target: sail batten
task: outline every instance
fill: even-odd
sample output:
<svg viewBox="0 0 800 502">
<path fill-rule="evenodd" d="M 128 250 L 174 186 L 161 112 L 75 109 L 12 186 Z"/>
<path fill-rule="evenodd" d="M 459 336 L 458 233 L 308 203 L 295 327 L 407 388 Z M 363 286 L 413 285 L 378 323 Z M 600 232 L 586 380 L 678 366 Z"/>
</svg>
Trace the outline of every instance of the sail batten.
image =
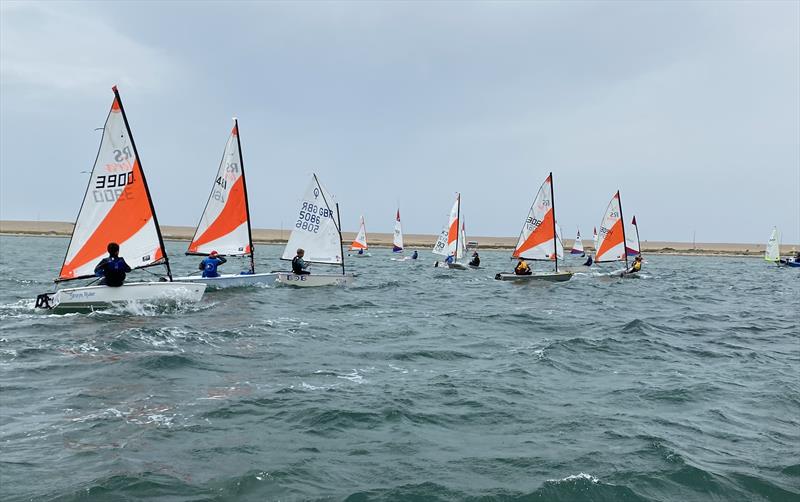
<svg viewBox="0 0 800 502">
<path fill-rule="evenodd" d="M 169 265 L 147 185 L 118 91 L 114 86 L 114 100 L 106 120 L 100 145 L 64 261 L 59 274 L 58 281 L 90 277 L 94 275 L 94 267 L 107 253 L 107 246 L 111 241 L 120 245 L 120 254 L 132 268 L 142 268 L 163 263 Z"/>
</svg>

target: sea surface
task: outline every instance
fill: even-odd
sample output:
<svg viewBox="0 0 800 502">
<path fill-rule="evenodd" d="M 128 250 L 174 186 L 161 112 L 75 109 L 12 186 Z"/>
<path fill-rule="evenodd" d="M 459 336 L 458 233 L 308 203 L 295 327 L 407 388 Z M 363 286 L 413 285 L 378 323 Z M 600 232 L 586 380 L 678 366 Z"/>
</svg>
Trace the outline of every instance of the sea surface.
<svg viewBox="0 0 800 502">
<path fill-rule="evenodd" d="M 513 267 L 507 252 L 482 251 L 483 271 L 448 271 L 432 268 L 434 256 L 422 249 L 420 262 L 392 262 L 389 250 L 372 250 L 373 257 L 347 261 L 358 277 L 353 288 L 256 287 L 207 293 L 201 304 L 169 306 L 138 305 L 87 314 L 50 315 L 32 310 L 35 294 L 51 290 L 68 242 L 62 238 L 3 236 L 0 245 L 0 499 L 78 501 L 326 500 L 799 501 L 800 489 L 800 269 L 781 269 L 754 258 L 647 256 L 642 278 L 622 281 L 578 273 L 568 284 L 518 285 L 493 281 L 494 273 Z M 193 272 L 199 259 L 182 256 L 186 243 L 168 242 L 175 273 Z M 257 269 L 284 268 L 278 246 L 257 246 Z M 246 263 L 232 259 L 223 270 L 238 271 Z M 132 279 L 150 277 L 146 272 L 134 272 Z"/>
</svg>

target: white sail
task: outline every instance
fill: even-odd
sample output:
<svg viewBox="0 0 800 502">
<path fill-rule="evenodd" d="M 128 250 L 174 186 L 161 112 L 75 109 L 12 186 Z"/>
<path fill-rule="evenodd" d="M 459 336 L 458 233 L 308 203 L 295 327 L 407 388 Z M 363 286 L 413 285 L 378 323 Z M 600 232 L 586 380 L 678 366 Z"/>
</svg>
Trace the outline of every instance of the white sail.
<svg viewBox="0 0 800 502">
<path fill-rule="evenodd" d="M 597 245 L 598 241 L 598 236 L 596 227 L 594 227 L 593 230 L 593 247 L 596 254 L 597 249 L 598 249 Z"/>
<path fill-rule="evenodd" d="M 534 260 L 554 260 L 556 256 L 556 239 L 552 195 L 552 175 L 549 175 L 539 189 L 527 216 L 515 249 L 513 256 Z"/>
<path fill-rule="evenodd" d="M 562 236 L 562 231 L 560 225 L 556 224 L 556 229 L 557 243 L 556 248 L 557 256 L 559 260 L 564 260 L 565 251 L 564 250 L 565 248 Z"/>
<path fill-rule="evenodd" d="M 314 174 L 312 179 L 302 199 L 295 224 L 282 256 L 283 260 L 291 260 L 295 255 L 298 248 L 305 249 L 305 261 L 314 263 L 335 264 L 342 264 L 342 246 L 338 215 L 335 202 L 332 197 L 322 186 Z"/>
<path fill-rule="evenodd" d="M 393 252 L 397 253 L 402 252 L 404 247 L 402 229 L 399 208 L 398 209 L 396 215 L 394 230 L 393 241 Z"/>
<path fill-rule="evenodd" d="M 779 249 L 780 245 L 780 234 L 777 228 L 778 227 L 774 227 L 766 247 L 765 260 L 772 262 L 778 262 L 780 259 L 780 253 Z"/>
<path fill-rule="evenodd" d="M 578 230 L 571 250 L 571 254 L 576 255 L 583 255 L 585 252 L 581 237 L 580 231 Z"/>
<path fill-rule="evenodd" d="M 367 240 L 366 236 L 365 221 L 364 216 L 361 216 L 360 220 L 360 224 L 359 231 L 355 239 L 352 243 L 350 249 L 352 251 L 363 250 L 367 250 L 368 248 Z"/>
<path fill-rule="evenodd" d="M 147 185 L 126 122 L 117 89 L 113 87 L 115 98 L 105 124 L 99 150 L 63 265 L 58 278 L 64 280 L 93 276 L 96 264 L 107 255 L 107 246 L 111 241 L 120 245 L 120 254 L 133 269 L 160 263 L 165 257 Z"/>
<path fill-rule="evenodd" d="M 597 248 L 595 262 L 608 262 L 626 260 L 625 239 L 621 211 L 620 196 L 618 191 L 613 197 L 608 205 L 603 218 L 598 236 Z"/>
<path fill-rule="evenodd" d="M 234 118 L 235 122 L 226 144 L 222 159 L 216 174 L 209 199 L 188 249 L 188 253 L 206 255 L 213 251 L 223 255 L 247 255 L 252 253 L 249 224 L 247 194 L 238 138 L 238 123 Z"/>
<path fill-rule="evenodd" d="M 460 259 L 467 255 L 467 243 L 465 231 L 465 224 L 463 220 L 463 215 L 461 219 L 462 220 L 461 225 L 460 235 L 459 239 L 458 252 L 456 259 Z"/>
<path fill-rule="evenodd" d="M 432 253 L 444 256 L 447 256 L 447 245 L 449 230 L 447 227 L 443 227 L 432 250 Z"/>
<path fill-rule="evenodd" d="M 634 216 L 631 224 L 633 228 L 632 232 L 630 231 L 626 232 L 626 252 L 628 256 L 636 256 L 641 253 L 639 240 L 638 227 L 635 216 Z"/>
</svg>

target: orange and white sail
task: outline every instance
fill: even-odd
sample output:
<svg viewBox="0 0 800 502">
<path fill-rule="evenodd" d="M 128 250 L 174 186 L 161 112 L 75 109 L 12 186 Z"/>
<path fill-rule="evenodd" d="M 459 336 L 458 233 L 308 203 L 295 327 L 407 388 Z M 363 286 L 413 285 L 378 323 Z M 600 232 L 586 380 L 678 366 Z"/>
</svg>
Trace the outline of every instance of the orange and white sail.
<svg viewBox="0 0 800 502">
<path fill-rule="evenodd" d="M 186 254 L 208 255 L 212 250 L 224 255 L 248 255 L 252 253 L 252 249 L 247 194 L 239 140 L 238 121 L 234 118 L 234 125 L 225 146 L 224 153 L 214 180 L 211 193 Z"/>
<path fill-rule="evenodd" d="M 393 247 L 392 251 L 395 253 L 399 253 L 403 251 L 404 247 L 401 220 L 400 218 L 399 207 L 396 214 L 394 229 L 393 242 Z"/>
<path fill-rule="evenodd" d="M 553 201 L 552 172 L 542 184 L 535 198 L 527 216 L 512 256 L 516 258 L 521 257 L 532 260 L 556 260 L 558 240 L 557 240 Z"/>
<path fill-rule="evenodd" d="M 355 239 L 352 243 L 350 249 L 351 251 L 366 250 L 368 249 L 367 239 L 365 225 L 365 221 L 364 216 L 360 216 L 360 224 L 359 231 Z"/>
<path fill-rule="evenodd" d="M 464 252 L 459 243 L 462 240 L 460 236 L 461 227 L 460 222 L 460 193 L 457 193 L 455 202 L 451 209 L 447 227 L 442 232 L 439 239 L 433 249 L 433 253 L 445 256 L 454 255 L 456 260 L 464 257 Z M 445 234 L 446 230 L 446 241 L 442 238 Z"/>
<path fill-rule="evenodd" d="M 597 248 L 595 260 L 597 262 L 627 261 L 625 245 L 626 240 L 625 237 L 619 190 L 611 200 L 607 208 L 603 218 L 598 236 Z"/>
<path fill-rule="evenodd" d="M 166 262 L 166 255 L 149 193 L 117 88 L 113 87 L 115 96 L 104 127 L 99 151 L 92 170 L 89 183 L 73 232 L 65 259 L 60 271 L 58 280 L 67 280 L 94 276 L 95 265 L 107 255 L 107 246 L 111 241 L 120 245 L 120 254 L 133 269 Z"/>
</svg>

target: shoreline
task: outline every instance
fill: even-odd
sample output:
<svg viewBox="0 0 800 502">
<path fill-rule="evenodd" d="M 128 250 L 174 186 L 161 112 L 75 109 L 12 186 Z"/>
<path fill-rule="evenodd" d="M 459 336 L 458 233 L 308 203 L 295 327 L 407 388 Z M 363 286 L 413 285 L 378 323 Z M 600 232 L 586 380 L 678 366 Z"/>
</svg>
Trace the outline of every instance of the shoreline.
<svg viewBox="0 0 800 502">
<path fill-rule="evenodd" d="M 681 256 L 726 256 L 757 257 L 764 255 L 766 244 L 742 243 L 688 243 L 663 241 L 642 241 L 642 253 Z M 0 220 L 0 235 L 17 236 L 70 237 L 74 224 L 65 222 Z M 289 230 L 263 229 L 252 229 L 253 244 L 283 245 L 288 241 Z M 478 248 L 482 250 L 512 250 L 517 242 L 517 237 L 498 237 L 472 236 L 469 240 L 478 242 Z M 181 241 L 189 241 L 194 236 L 194 227 L 163 225 L 161 229 L 164 240 Z M 404 239 L 405 248 L 425 248 L 432 247 L 438 236 L 422 234 L 405 234 Z M 370 248 L 391 248 L 393 235 L 389 233 L 369 233 Z M 342 232 L 342 238 L 345 243 L 355 238 L 355 232 Z M 784 250 L 793 254 L 800 246 L 791 244 L 783 244 Z M 565 238 L 565 247 L 570 248 L 574 240 Z M 587 253 L 595 250 L 592 246 L 586 246 Z"/>
</svg>

